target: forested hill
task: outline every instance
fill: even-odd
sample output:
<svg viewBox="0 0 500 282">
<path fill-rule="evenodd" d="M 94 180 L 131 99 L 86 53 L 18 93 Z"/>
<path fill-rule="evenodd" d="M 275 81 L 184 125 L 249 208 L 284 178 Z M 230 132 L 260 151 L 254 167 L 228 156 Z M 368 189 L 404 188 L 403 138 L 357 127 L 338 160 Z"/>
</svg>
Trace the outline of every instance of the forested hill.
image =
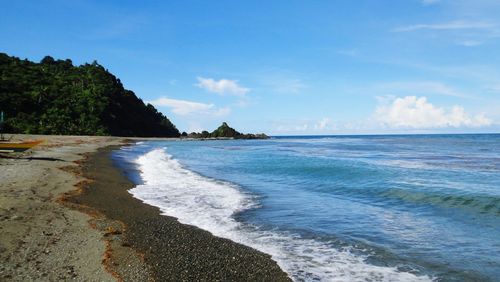
<svg viewBox="0 0 500 282">
<path fill-rule="evenodd" d="M 14 133 L 41 134 L 92 135 L 138 136 L 145 137 L 174 137 L 179 136 L 179 132 L 169 119 L 159 112 L 150 104 L 145 105 L 132 91 L 124 89 L 122 82 L 96 62 L 75 67 L 70 60 L 55 60 L 51 57 L 47 56 L 39 63 L 23 60 L 0 52 L 0 110 L 4 111 L 6 119 L 4 131 Z"/>
</svg>

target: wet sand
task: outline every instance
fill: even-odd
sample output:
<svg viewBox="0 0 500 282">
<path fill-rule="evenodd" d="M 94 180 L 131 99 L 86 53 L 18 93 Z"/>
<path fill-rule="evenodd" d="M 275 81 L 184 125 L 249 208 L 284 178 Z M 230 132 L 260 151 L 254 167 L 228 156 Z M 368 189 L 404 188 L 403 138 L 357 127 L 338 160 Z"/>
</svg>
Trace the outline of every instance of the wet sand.
<svg viewBox="0 0 500 282">
<path fill-rule="evenodd" d="M 110 156 L 110 152 L 113 148 L 108 147 L 91 156 L 84 164 L 84 176 L 94 180 L 85 186 L 83 192 L 72 200 L 77 203 L 92 207 L 110 219 L 119 221 L 124 223 L 124 235 L 119 239 L 121 243 L 131 247 L 143 255 L 144 260 L 155 281 L 173 280 L 184 281 L 289 281 L 288 277 L 268 255 L 251 248 L 212 235 L 208 232 L 192 226 L 181 224 L 175 218 L 160 215 L 160 209 L 145 204 L 131 196 L 127 191 L 134 186 L 123 174 L 120 170 L 113 166 Z"/>
<path fill-rule="evenodd" d="M 226 239 L 218 238 L 205 231 L 195 227 L 181 224 L 174 218 L 160 215 L 158 208 L 147 205 L 134 198 L 126 191 L 134 186 L 113 164 L 109 156 L 112 149 L 127 142 L 124 138 L 109 137 L 55 136 L 16 136 L 20 139 L 41 138 L 47 141 L 22 159 L 0 159 L 0 266 L 0 281 L 60 281 L 64 280 L 87 281 L 190 281 L 194 280 L 209 281 L 289 281 L 288 277 L 268 255 Z"/>
</svg>

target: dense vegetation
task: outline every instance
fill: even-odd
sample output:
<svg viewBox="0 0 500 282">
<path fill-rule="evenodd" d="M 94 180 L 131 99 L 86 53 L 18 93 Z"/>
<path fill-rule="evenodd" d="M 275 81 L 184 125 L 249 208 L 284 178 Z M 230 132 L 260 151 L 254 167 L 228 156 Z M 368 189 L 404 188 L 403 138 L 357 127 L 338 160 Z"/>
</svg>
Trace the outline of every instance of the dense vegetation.
<svg viewBox="0 0 500 282">
<path fill-rule="evenodd" d="M 95 62 L 74 67 L 71 60 L 55 60 L 49 56 L 36 63 L 0 53 L 0 110 L 4 111 L 6 116 L 5 131 L 13 133 L 42 134 L 101 135 L 132 136 L 151 137 L 149 136 L 168 137 L 180 136 L 179 131 L 163 114 L 159 112 L 150 104 L 145 105 L 132 91 L 124 89 L 122 83 L 102 66 Z"/>
<path fill-rule="evenodd" d="M 217 129 L 210 133 L 207 131 L 203 131 L 200 133 L 193 132 L 189 134 L 183 132 L 182 137 L 197 138 L 223 138 L 246 139 L 265 139 L 270 138 L 264 134 L 243 134 L 230 127 L 225 121 Z"/>
</svg>

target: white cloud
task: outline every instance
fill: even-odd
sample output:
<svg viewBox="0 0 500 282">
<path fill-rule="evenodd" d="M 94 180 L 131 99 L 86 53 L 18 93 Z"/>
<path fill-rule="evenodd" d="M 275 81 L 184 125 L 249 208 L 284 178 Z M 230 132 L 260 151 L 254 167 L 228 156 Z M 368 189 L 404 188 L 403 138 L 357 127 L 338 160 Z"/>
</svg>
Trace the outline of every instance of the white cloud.
<svg viewBox="0 0 500 282">
<path fill-rule="evenodd" d="M 421 30 L 454 30 L 473 29 L 486 30 L 490 30 L 496 27 L 497 25 L 493 23 L 489 22 L 481 21 L 451 21 L 451 22 L 431 24 L 418 24 L 398 27 L 392 30 L 395 32 L 405 32 Z"/>
<path fill-rule="evenodd" d="M 159 107 L 168 107 L 174 113 L 178 115 L 184 116 L 189 115 L 204 115 L 219 116 L 224 116 L 230 113 L 230 109 L 226 107 L 224 108 L 217 108 L 213 103 L 207 104 L 203 103 L 184 100 L 174 99 L 163 97 L 157 98 L 159 99 L 147 102 Z"/>
<path fill-rule="evenodd" d="M 466 113 L 463 107 L 455 106 L 448 110 L 443 108 L 437 107 L 427 101 L 427 97 L 407 96 L 406 97 L 393 99 L 391 103 L 378 106 L 375 113 L 375 118 L 385 126 L 393 128 L 411 128 L 415 129 L 419 128 L 468 127 L 477 127 L 492 125 L 492 120 L 486 117 L 482 114 L 471 116 Z"/>
<path fill-rule="evenodd" d="M 314 128 L 319 131 L 323 131 L 330 130 L 334 129 L 334 124 L 333 124 L 331 119 L 329 118 L 324 118 L 320 120 L 314 125 Z"/>
<path fill-rule="evenodd" d="M 240 86 L 236 80 L 232 80 L 224 79 L 217 80 L 210 78 L 197 77 L 198 83 L 195 85 L 198 87 L 207 90 L 207 91 L 223 95 L 224 94 L 229 94 L 239 96 L 243 96 L 251 90 L 251 89 Z"/>
<path fill-rule="evenodd" d="M 306 131 L 308 129 L 309 125 L 310 124 L 305 123 L 304 124 L 296 126 L 295 129 L 295 131 Z"/>
<path fill-rule="evenodd" d="M 282 120 L 277 120 L 270 122 L 272 125 L 272 133 L 283 134 L 332 134 L 340 129 L 337 124 L 330 118 L 325 117 L 320 119 L 304 119 Z"/>
</svg>

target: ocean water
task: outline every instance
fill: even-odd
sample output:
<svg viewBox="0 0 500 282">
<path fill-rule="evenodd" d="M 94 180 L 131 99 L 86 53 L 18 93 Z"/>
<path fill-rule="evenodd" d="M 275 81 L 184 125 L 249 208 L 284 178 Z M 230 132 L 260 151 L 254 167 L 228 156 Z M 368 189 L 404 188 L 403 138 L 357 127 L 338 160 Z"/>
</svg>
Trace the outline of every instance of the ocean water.
<svg viewBox="0 0 500 282">
<path fill-rule="evenodd" d="M 333 136 L 278 137 L 267 140 L 184 141 L 155 141 L 141 142 L 114 152 L 113 159 L 137 185 L 129 193 L 147 203 L 159 207 L 163 213 L 178 218 L 180 222 L 197 226 L 214 234 L 252 247 L 269 254 L 295 281 L 500 281 L 500 134 L 480 135 Z"/>
</svg>

